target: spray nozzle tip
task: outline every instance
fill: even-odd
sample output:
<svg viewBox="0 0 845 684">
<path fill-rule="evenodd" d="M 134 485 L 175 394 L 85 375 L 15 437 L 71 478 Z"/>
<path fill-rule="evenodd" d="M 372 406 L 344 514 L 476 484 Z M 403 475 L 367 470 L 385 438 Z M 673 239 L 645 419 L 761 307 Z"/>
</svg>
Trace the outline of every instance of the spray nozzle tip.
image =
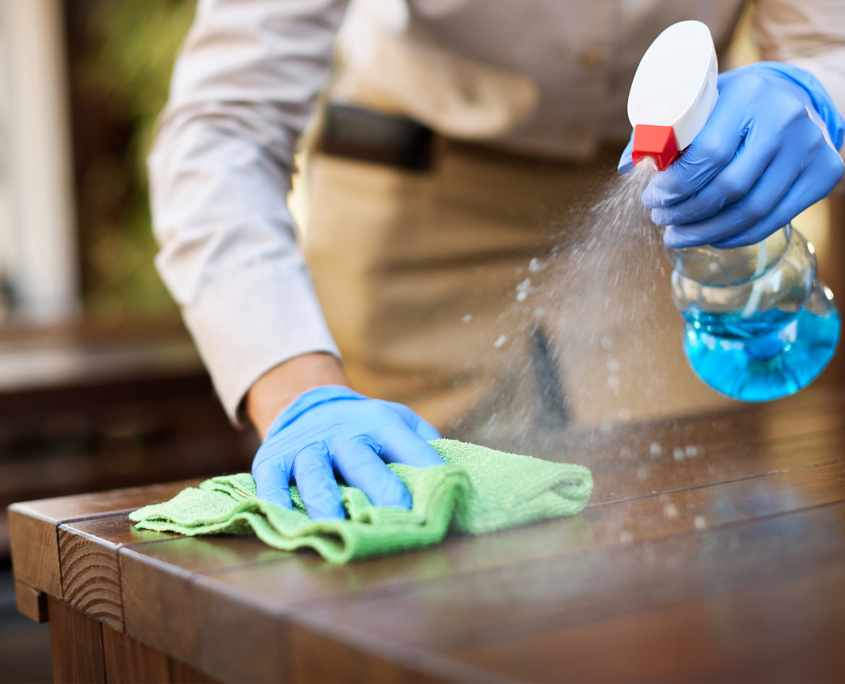
<svg viewBox="0 0 845 684">
<path fill-rule="evenodd" d="M 679 155 L 677 140 L 673 128 L 668 126 L 638 124 L 634 129 L 634 140 L 632 152 L 632 159 L 635 165 L 646 168 L 655 168 L 659 171 L 663 171 L 675 161 Z"/>
</svg>

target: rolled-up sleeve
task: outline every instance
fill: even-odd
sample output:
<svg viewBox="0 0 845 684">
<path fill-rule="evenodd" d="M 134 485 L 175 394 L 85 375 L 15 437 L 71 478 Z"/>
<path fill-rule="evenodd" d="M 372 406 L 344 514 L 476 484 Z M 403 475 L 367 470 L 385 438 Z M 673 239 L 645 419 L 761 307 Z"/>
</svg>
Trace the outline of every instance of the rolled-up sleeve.
<svg viewBox="0 0 845 684">
<path fill-rule="evenodd" d="M 309 119 L 317 96 L 328 80 L 332 67 L 334 39 L 347 4 L 345 0 L 200 0 L 194 24 L 176 62 L 170 95 L 149 160 L 154 230 L 161 248 L 155 264 L 181 309 L 227 413 L 235 422 L 241 401 L 252 384 L 269 369 L 293 357 L 312 352 L 339 354 L 326 324 L 297 244 L 294 222 L 286 204 L 296 140 Z"/>
<path fill-rule="evenodd" d="M 845 3 L 841 0 L 757 0 L 755 35 L 763 59 L 788 62 L 809 71 L 818 79 L 827 91 L 840 113 L 845 117 Z"/>
</svg>

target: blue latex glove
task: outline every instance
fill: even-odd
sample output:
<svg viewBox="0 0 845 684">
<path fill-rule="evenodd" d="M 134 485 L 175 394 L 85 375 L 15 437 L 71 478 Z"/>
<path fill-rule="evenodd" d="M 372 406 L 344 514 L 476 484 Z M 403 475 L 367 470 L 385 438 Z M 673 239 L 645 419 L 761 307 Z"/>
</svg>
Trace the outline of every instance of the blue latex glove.
<svg viewBox="0 0 845 684">
<path fill-rule="evenodd" d="M 444 465 L 443 461 L 428 441 L 440 438 L 437 430 L 420 418 L 410 409 L 400 404 L 368 398 L 348 388 L 337 386 L 323 386 L 303 393 L 274 420 L 253 461 L 252 474 L 256 481 L 258 498 L 292 509 L 289 486 L 294 480 L 311 518 L 344 518 L 345 514 L 334 472 L 339 473 L 346 483 L 363 490 L 374 505 L 411 508 L 412 499 L 405 485 L 384 463 L 399 462 L 418 467 Z"/>
<path fill-rule="evenodd" d="M 719 97 L 710 118 L 696 139 L 670 167 L 655 177 L 643 193 L 642 201 L 650 209 L 653 223 L 673 227 L 665 232 L 664 243 L 672 248 L 710 244 L 721 249 L 754 244 L 779 229 L 812 204 L 825 197 L 842 178 L 845 167 L 838 152 L 845 136 L 845 122 L 821 84 L 807 71 L 786 63 L 762 62 L 719 75 Z M 633 170 L 630 142 L 618 165 L 622 174 Z"/>
</svg>

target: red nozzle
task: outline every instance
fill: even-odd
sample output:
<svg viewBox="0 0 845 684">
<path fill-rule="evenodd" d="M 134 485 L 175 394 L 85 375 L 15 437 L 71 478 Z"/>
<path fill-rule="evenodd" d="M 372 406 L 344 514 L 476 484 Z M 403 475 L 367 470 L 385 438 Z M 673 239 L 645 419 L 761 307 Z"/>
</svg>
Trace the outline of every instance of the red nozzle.
<svg viewBox="0 0 845 684">
<path fill-rule="evenodd" d="M 641 124 L 634 127 L 634 140 L 632 154 L 632 159 L 635 165 L 639 165 L 644 159 L 651 158 L 659 171 L 663 171 L 677 159 L 680 153 L 678 149 L 677 140 L 673 128 L 669 126 L 646 125 Z"/>
</svg>

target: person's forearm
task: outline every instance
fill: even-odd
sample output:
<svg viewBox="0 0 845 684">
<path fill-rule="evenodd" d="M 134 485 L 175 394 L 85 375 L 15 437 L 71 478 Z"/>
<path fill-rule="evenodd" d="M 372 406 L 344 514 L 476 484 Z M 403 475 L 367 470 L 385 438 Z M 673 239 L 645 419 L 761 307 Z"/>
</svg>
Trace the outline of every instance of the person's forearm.
<svg viewBox="0 0 845 684">
<path fill-rule="evenodd" d="M 350 386 L 339 361 L 331 354 L 323 353 L 312 353 L 293 358 L 273 368 L 258 379 L 251 387 L 246 398 L 246 412 L 263 440 L 269 427 L 278 414 L 304 392 L 318 386 L 331 385 Z"/>
<path fill-rule="evenodd" d="M 201 0 L 196 20 L 179 53 L 168 101 L 149 160 L 153 223 L 161 249 L 155 263 L 179 307 L 228 416 L 237 424 L 248 389 L 263 372 L 286 359 L 316 352 L 337 353 L 296 242 L 295 224 L 286 203 L 297 137 L 311 116 L 314 102 L 332 73 L 335 35 L 345 12 L 347 0 L 300 0 L 291 3 L 274 0 Z"/>
</svg>

